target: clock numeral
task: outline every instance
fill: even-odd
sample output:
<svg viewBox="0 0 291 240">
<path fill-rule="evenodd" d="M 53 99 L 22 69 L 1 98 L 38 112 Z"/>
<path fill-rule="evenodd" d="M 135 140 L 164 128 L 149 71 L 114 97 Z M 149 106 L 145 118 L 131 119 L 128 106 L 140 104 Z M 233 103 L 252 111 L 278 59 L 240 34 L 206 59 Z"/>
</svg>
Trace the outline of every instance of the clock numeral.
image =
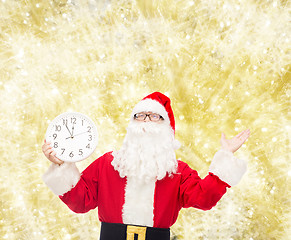
<svg viewBox="0 0 291 240">
<path fill-rule="evenodd" d="M 62 152 L 61 155 L 64 153 L 65 149 L 63 148 L 61 148 Z"/>
<path fill-rule="evenodd" d="M 54 148 L 58 148 L 58 142 L 54 142 Z"/>
<path fill-rule="evenodd" d="M 79 155 L 83 155 L 83 153 L 82 149 L 79 149 Z"/>
<path fill-rule="evenodd" d="M 83 127 L 84 120 L 82 120 L 82 125 Z"/>
<path fill-rule="evenodd" d="M 68 121 L 67 119 L 63 119 L 63 125 L 67 125 Z"/>
<path fill-rule="evenodd" d="M 92 141 L 92 135 L 89 135 L 89 137 L 88 141 Z"/>
<path fill-rule="evenodd" d="M 89 134 L 90 132 L 91 134 L 91 127 L 89 126 L 87 126 Z"/>
<path fill-rule="evenodd" d="M 71 158 L 74 157 L 73 150 L 69 155 Z"/>
<path fill-rule="evenodd" d="M 56 128 L 55 131 L 61 131 L 61 125 L 55 125 Z"/>
<path fill-rule="evenodd" d="M 57 134 L 53 134 L 54 140 L 57 138 Z"/>
<path fill-rule="evenodd" d="M 74 117 L 71 118 L 71 123 L 74 124 L 76 124 L 76 118 Z"/>
<path fill-rule="evenodd" d="M 90 148 L 90 142 L 86 147 L 86 148 Z"/>
</svg>

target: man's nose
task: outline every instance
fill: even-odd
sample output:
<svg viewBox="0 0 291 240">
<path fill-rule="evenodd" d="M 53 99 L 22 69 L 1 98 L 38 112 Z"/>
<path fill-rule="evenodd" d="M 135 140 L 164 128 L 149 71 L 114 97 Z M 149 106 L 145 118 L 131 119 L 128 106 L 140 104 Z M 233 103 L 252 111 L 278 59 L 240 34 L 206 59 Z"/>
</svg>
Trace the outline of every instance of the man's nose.
<svg viewBox="0 0 291 240">
<path fill-rule="evenodd" d="M 144 122 L 149 122 L 150 120 L 150 119 L 148 114 L 144 120 Z"/>
</svg>

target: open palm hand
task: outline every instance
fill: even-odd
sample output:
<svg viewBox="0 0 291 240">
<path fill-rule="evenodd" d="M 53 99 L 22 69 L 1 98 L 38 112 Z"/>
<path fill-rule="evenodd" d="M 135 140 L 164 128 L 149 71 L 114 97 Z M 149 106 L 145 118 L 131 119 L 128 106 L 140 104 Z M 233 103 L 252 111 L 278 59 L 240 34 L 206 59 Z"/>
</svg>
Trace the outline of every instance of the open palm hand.
<svg viewBox="0 0 291 240">
<path fill-rule="evenodd" d="M 242 145 L 248 138 L 250 134 L 250 130 L 248 129 L 241 132 L 234 137 L 230 139 L 226 139 L 226 137 L 224 133 L 222 133 L 220 142 L 222 147 L 222 149 L 233 152 L 233 153 L 239 149 Z"/>
</svg>

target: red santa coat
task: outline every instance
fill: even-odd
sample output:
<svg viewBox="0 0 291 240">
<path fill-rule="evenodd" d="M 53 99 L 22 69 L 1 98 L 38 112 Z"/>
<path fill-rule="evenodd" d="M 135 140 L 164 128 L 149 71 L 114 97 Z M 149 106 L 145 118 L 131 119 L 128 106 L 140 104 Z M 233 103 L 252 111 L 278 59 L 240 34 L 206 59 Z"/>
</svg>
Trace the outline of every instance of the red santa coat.
<svg viewBox="0 0 291 240">
<path fill-rule="evenodd" d="M 164 228 L 169 228 L 174 224 L 178 216 L 179 211 L 183 208 L 195 207 L 204 210 L 209 210 L 217 203 L 226 192 L 226 188 L 231 186 L 212 173 L 210 173 L 203 180 L 199 177 L 196 171 L 191 169 L 186 163 L 178 160 L 178 166 L 177 173 L 171 176 L 167 176 L 163 179 L 155 182 L 154 187 L 153 204 L 152 208 L 153 216 L 153 227 Z M 113 157 L 110 152 L 100 157 L 87 167 L 82 173 L 76 185 L 69 191 L 59 197 L 71 210 L 77 213 L 84 213 L 97 207 L 100 222 L 116 223 L 124 223 L 125 216 L 126 194 L 125 190 L 127 183 L 127 178 L 121 178 L 118 173 L 111 164 Z M 125 222 L 127 223 L 136 224 L 136 222 Z"/>
</svg>

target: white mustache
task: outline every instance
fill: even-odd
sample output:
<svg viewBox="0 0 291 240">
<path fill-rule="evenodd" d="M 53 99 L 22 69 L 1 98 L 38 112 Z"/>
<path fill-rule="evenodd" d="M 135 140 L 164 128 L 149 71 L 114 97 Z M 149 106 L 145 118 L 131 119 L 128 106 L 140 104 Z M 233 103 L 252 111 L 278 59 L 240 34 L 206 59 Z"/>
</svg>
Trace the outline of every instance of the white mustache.
<svg viewBox="0 0 291 240">
<path fill-rule="evenodd" d="M 165 128 L 165 127 L 162 123 L 144 122 L 131 122 L 133 123 L 128 126 L 127 130 L 133 132 L 137 134 L 142 134 L 146 133 L 157 134 L 161 133 L 163 128 Z"/>
</svg>

